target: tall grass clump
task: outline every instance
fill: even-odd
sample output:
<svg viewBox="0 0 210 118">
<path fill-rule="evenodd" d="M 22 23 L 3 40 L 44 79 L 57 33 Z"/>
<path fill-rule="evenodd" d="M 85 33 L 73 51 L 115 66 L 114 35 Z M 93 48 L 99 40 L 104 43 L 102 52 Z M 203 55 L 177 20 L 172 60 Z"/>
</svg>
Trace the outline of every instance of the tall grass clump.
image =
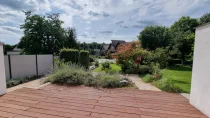
<svg viewBox="0 0 210 118">
<path fill-rule="evenodd" d="M 59 62 L 61 61 L 55 61 L 56 63 L 55 67 L 51 70 L 51 74 L 49 74 L 46 80 L 46 82 L 49 82 L 63 84 L 80 85 L 84 84 L 85 80 L 85 79 L 89 79 L 93 78 L 92 74 L 90 73 L 92 72 L 90 72 L 84 68 L 78 65 L 70 63 L 66 63 L 63 61 Z"/>
</svg>

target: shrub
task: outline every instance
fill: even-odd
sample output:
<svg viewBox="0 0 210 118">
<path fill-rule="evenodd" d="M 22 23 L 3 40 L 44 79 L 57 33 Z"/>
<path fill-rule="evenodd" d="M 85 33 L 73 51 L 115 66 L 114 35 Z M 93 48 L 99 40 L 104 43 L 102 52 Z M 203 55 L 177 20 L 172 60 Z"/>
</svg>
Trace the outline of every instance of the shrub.
<svg viewBox="0 0 210 118">
<path fill-rule="evenodd" d="M 95 63 L 96 68 L 97 67 L 99 66 L 99 62 L 97 60 Z"/>
<path fill-rule="evenodd" d="M 80 59 L 80 65 L 86 68 L 86 70 L 89 66 L 89 52 L 84 50 L 81 50 L 80 52 L 80 56 L 79 61 Z"/>
<path fill-rule="evenodd" d="M 92 74 L 90 74 L 92 73 L 86 70 L 82 67 L 75 64 L 64 63 L 66 64 L 62 64 L 62 66 L 54 68 L 52 71 L 52 73 L 48 76 L 46 81 L 48 81 L 54 83 L 64 84 L 79 85 L 84 84 L 85 79 L 88 79 L 93 78 Z"/>
<path fill-rule="evenodd" d="M 142 80 L 147 83 L 154 81 L 153 80 L 152 76 L 149 74 L 145 74 L 147 75 L 141 76 L 141 78 Z"/>
<path fill-rule="evenodd" d="M 170 58 L 171 59 L 168 53 L 168 50 L 163 48 L 157 48 L 153 53 L 153 62 L 155 63 L 159 63 L 160 64 L 160 68 L 163 68 L 168 66 L 169 62 Z"/>
<path fill-rule="evenodd" d="M 99 76 L 99 85 L 105 88 L 112 88 L 121 87 L 120 82 L 120 76 L 115 74 L 114 75 L 108 74 L 103 74 Z"/>
<path fill-rule="evenodd" d="M 82 85 L 98 87 L 112 88 L 116 87 L 120 87 L 130 85 L 130 83 L 121 83 L 120 75 L 118 74 L 105 74 L 93 76 L 91 72 L 88 71 L 82 67 L 75 64 L 68 63 L 56 61 L 55 64 L 60 66 L 56 66 L 52 69 L 51 74 L 49 74 L 45 81 L 45 82 L 49 82 L 61 84 L 78 85 Z"/>
<path fill-rule="evenodd" d="M 106 62 L 102 63 L 102 70 L 111 69 L 110 63 L 109 62 Z"/>
<path fill-rule="evenodd" d="M 159 88 L 164 91 L 170 92 L 174 92 L 178 93 L 183 92 L 176 86 L 175 86 L 174 82 L 172 80 L 165 78 L 163 78 L 157 81 L 154 81 L 153 84 Z"/>
<path fill-rule="evenodd" d="M 160 68 L 160 64 L 158 63 L 152 63 L 151 66 L 152 79 L 155 80 L 160 79 L 162 76 Z"/>
<path fill-rule="evenodd" d="M 136 49 L 134 50 L 126 51 L 118 54 L 117 63 L 121 65 L 123 73 L 124 72 L 130 74 L 145 73 L 149 72 L 149 68 L 148 65 L 151 64 L 152 60 L 153 60 L 152 57 L 152 53 L 146 50 L 142 49 Z"/>
<path fill-rule="evenodd" d="M 111 52 L 109 51 L 111 50 L 107 51 L 105 58 L 108 59 L 112 59 Z"/>
<path fill-rule="evenodd" d="M 66 62 L 76 63 L 76 65 L 79 61 L 79 51 L 75 49 L 61 49 L 60 54 L 60 59 L 65 61 Z"/>
</svg>

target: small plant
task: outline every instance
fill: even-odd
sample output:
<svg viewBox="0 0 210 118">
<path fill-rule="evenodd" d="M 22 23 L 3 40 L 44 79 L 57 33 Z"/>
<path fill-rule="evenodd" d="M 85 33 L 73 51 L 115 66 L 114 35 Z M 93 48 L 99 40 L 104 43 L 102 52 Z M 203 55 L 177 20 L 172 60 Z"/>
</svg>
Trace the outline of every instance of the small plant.
<svg viewBox="0 0 210 118">
<path fill-rule="evenodd" d="M 110 63 L 109 62 L 106 62 L 102 63 L 102 70 L 111 69 Z"/>
<path fill-rule="evenodd" d="M 96 68 L 97 67 L 99 66 L 99 62 L 97 60 L 95 63 Z"/>
<path fill-rule="evenodd" d="M 23 78 L 19 78 L 8 80 L 7 80 L 6 84 L 7 82 L 7 88 L 13 87 L 23 83 L 25 83 L 39 78 L 39 76 L 28 76 Z"/>
<path fill-rule="evenodd" d="M 151 64 L 151 68 L 152 78 L 155 80 L 160 79 L 162 76 L 160 69 L 160 65 L 157 63 L 153 63 Z"/>
<path fill-rule="evenodd" d="M 104 75 L 100 75 L 99 78 L 99 82 L 100 84 L 99 85 L 105 88 L 112 88 L 121 87 L 120 82 L 120 76 L 115 74 L 114 75 L 108 74 L 102 74 Z"/>
<path fill-rule="evenodd" d="M 174 82 L 172 80 L 165 78 L 163 78 L 157 81 L 154 81 L 153 84 L 157 86 L 159 88 L 164 91 L 170 92 L 174 92 L 178 93 L 183 92 L 176 86 L 175 86 Z"/>
</svg>

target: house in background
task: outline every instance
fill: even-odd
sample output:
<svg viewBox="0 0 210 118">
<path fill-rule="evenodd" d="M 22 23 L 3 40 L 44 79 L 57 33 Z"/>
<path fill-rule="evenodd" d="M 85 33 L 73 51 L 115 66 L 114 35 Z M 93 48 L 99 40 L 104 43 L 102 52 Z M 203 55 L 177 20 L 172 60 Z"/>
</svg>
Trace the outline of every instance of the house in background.
<svg viewBox="0 0 210 118">
<path fill-rule="evenodd" d="M 109 44 L 103 44 L 103 45 L 100 51 L 102 56 L 106 55 L 106 54 L 109 50 L 112 54 L 117 52 L 118 46 L 127 43 L 123 40 L 110 40 L 113 41 Z"/>
</svg>

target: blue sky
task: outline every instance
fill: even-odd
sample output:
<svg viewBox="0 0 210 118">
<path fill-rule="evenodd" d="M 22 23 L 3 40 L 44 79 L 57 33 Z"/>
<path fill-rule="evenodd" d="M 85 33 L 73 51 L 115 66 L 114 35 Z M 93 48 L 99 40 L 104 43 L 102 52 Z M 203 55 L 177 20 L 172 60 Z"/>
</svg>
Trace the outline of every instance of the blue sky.
<svg viewBox="0 0 210 118">
<path fill-rule="evenodd" d="M 77 31 L 78 39 L 81 42 L 97 42 L 101 43 L 103 42 L 108 43 L 112 40 L 124 40 L 129 41 L 136 40 L 139 33 L 143 28 L 149 25 L 161 25 L 170 26 L 173 22 L 177 20 L 182 16 L 190 16 L 196 18 L 201 16 L 205 13 L 210 12 L 210 0 L 0 0 L 0 41 L 9 44 L 17 44 L 23 35 L 23 31 L 20 29 L 20 25 L 24 23 L 25 16 L 22 10 L 30 10 L 34 13 L 42 15 L 46 13 L 60 13 L 60 19 L 64 21 L 63 27 L 75 27 Z"/>
</svg>

